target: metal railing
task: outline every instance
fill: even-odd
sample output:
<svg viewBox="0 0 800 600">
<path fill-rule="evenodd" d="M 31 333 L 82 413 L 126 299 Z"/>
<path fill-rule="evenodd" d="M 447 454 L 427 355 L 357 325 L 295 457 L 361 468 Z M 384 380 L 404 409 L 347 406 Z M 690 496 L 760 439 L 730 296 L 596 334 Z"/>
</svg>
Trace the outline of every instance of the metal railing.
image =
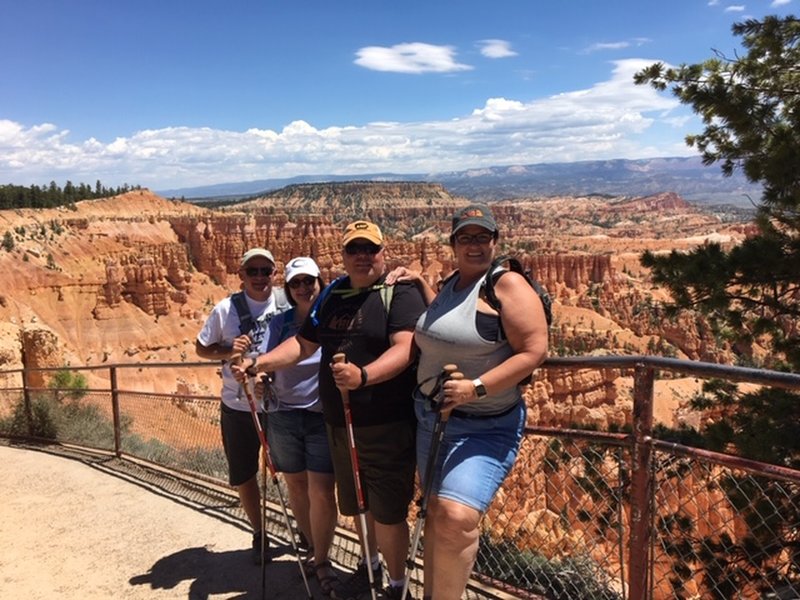
<svg viewBox="0 0 800 600">
<path fill-rule="evenodd" d="M 482 521 L 480 552 L 466 597 L 546 598 L 550 600 L 771 599 L 800 598 L 800 471 L 778 464 L 767 464 L 654 438 L 654 385 L 656 373 L 718 379 L 800 391 L 800 375 L 796 374 L 644 356 L 550 358 L 536 376 L 542 381 L 560 372 L 613 369 L 633 375 L 633 413 L 627 432 L 596 431 L 576 425 L 570 428 L 527 426 L 517 463 Z M 0 371 L 0 436 L 45 439 L 108 451 L 121 458 L 131 457 L 218 485 L 225 481 L 227 471 L 219 440 L 218 396 L 201 386 L 218 363 L 122 364 L 65 368 L 74 373 L 85 373 L 86 386 L 80 389 L 29 385 L 32 370 Z M 181 382 L 174 392 L 158 392 L 169 387 L 168 381 Z M 346 555 L 357 552 L 350 538 Z"/>
</svg>

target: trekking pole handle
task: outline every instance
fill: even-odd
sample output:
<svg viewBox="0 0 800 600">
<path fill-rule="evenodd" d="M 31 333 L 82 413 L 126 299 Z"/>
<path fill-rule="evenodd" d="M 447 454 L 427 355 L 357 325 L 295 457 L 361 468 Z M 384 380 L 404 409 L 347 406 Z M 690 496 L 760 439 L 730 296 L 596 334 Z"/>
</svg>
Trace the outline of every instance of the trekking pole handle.
<svg viewBox="0 0 800 600">
<path fill-rule="evenodd" d="M 463 380 L 464 378 L 463 373 L 456 371 L 449 374 L 449 379 L 454 380 Z M 442 421 L 445 422 L 449 419 L 452 409 L 447 409 L 449 410 L 442 411 L 441 415 L 442 417 Z"/>
</svg>

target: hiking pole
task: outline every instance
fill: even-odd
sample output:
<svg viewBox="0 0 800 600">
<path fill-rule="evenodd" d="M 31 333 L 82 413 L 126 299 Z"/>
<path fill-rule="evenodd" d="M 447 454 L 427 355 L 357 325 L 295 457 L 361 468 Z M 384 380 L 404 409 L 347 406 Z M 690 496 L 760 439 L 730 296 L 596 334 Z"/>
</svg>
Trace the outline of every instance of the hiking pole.
<svg viewBox="0 0 800 600">
<path fill-rule="evenodd" d="M 298 549 L 286 506 L 284 495 L 279 483 L 276 471 L 269 454 L 269 446 L 257 413 L 257 406 L 250 387 L 250 380 L 246 379 L 242 384 L 250 409 L 264 456 L 264 464 L 270 475 L 273 483 L 277 488 L 280 505 L 289 537 L 309 599 L 313 598 Z M 264 575 L 265 569 L 264 540 L 262 533 L 262 599 L 265 592 L 265 579 Z M 262 520 L 262 532 L 265 530 L 265 521 Z"/>
<path fill-rule="evenodd" d="M 442 411 L 443 398 L 444 393 L 443 384 L 449 379 L 463 379 L 463 374 L 456 371 L 458 366 L 451 364 L 446 364 L 443 369 L 434 387 L 432 396 L 433 408 L 436 413 L 429 451 L 417 518 L 412 538 L 408 559 L 406 563 L 407 573 L 400 598 L 405 599 L 407 594 L 423 527 L 427 514 L 428 505 L 432 489 L 433 479 L 439 452 L 450 411 Z M 438 395 L 438 400 L 434 399 Z"/>
<path fill-rule="evenodd" d="M 261 598 L 264 600 L 266 593 L 266 554 L 267 550 L 266 527 L 266 518 L 267 510 L 266 506 L 267 484 L 267 461 L 265 455 L 262 460 L 261 505 L 261 545 L 260 549 L 261 571 Z M 262 445 L 262 455 L 266 453 Z"/>
<path fill-rule="evenodd" d="M 340 386 L 339 390 L 343 403 L 346 429 L 350 453 L 352 471 L 354 482 L 362 535 L 362 544 L 365 556 L 365 565 L 367 570 L 372 600 L 376 600 L 376 590 L 369 546 L 365 502 L 361 483 L 359 466 L 355 443 L 348 389 Z M 333 363 L 346 363 L 346 357 L 344 353 L 338 353 L 333 356 Z"/>
</svg>

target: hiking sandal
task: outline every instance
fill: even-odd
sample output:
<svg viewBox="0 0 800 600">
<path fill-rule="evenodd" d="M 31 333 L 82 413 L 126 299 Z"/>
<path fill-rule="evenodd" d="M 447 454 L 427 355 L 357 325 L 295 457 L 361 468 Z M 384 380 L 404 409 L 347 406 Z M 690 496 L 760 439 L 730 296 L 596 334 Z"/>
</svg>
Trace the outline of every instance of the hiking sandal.
<svg viewBox="0 0 800 600">
<path fill-rule="evenodd" d="M 333 570 L 331 562 L 327 560 L 313 566 L 314 574 L 319 584 L 321 590 L 324 596 L 329 597 L 339 581 Z M 320 571 L 325 571 L 326 569 L 330 573 L 326 574 L 321 574 Z"/>
</svg>

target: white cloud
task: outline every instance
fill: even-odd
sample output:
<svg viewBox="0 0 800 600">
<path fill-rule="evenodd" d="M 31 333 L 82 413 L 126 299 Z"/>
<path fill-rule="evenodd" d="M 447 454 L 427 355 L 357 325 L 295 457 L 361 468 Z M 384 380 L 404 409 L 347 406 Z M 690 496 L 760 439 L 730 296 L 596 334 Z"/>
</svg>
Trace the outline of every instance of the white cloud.
<svg viewBox="0 0 800 600">
<path fill-rule="evenodd" d="M 724 12 L 742 12 L 746 9 L 745 5 L 730 5 L 726 7 L 725 6 Z"/>
<path fill-rule="evenodd" d="M 590 53 L 598 51 L 607 50 L 611 50 L 628 48 L 631 44 L 625 40 L 620 42 L 609 42 L 605 43 L 603 42 L 595 43 L 591 45 L 584 49 L 584 53 Z"/>
<path fill-rule="evenodd" d="M 482 55 L 488 58 L 496 59 L 516 56 L 519 54 L 511 48 L 510 42 L 504 40 L 494 39 L 489 39 L 485 40 L 481 40 L 478 44 Z"/>
<path fill-rule="evenodd" d="M 139 184 L 155 190 L 309 174 L 424 173 L 503 165 L 615 158 L 635 158 L 681 154 L 683 134 L 680 103 L 670 95 L 632 84 L 632 75 L 654 60 L 630 59 L 613 62 L 611 77 L 588 88 L 536 99 L 491 97 L 468 113 L 437 121 L 419 122 L 374 122 L 361 126 L 341 126 L 318 129 L 307 121 L 295 120 L 279 131 L 251 128 L 240 132 L 207 128 L 173 127 L 140 131 L 105 143 L 94 138 L 72 142 L 68 131 L 47 123 L 28 128 L 12 121 L 0 121 L 0 180 L 19 184 L 101 180 L 105 185 Z M 671 132 L 665 140 L 656 137 L 656 130 Z"/>
<path fill-rule="evenodd" d="M 708 5 L 709 6 L 715 6 L 719 4 L 719 0 L 709 0 Z"/>
<path fill-rule="evenodd" d="M 600 51 L 626 49 L 634 46 L 639 47 L 652 41 L 651 39 L 644 37 L 637 37 L 630 40 L 626 40 L 614 42 L 600 42 L 589 45 L 581 51 L 581 54 L 588 54 Z"/>
<path fill-rule="evenodd" d="M 368 69 L 379 71 L 416 74 L 429 72 L 442 73 L 470 70 L 472 66 L 455 62 L 455 49 L 450 46 L 439 46 L 418 42 L 400 44 L 390 47 L 373 46 L 361 48 L 356 52 L 357 58 L 354 63 Z"/>
<path fill-rule="evenodd" d="M 773 7 L 778 7 L 787 5 L 792 1 L 790 0 L 773 0 L 773 1 L 770 6 Z"/>
</svg>

